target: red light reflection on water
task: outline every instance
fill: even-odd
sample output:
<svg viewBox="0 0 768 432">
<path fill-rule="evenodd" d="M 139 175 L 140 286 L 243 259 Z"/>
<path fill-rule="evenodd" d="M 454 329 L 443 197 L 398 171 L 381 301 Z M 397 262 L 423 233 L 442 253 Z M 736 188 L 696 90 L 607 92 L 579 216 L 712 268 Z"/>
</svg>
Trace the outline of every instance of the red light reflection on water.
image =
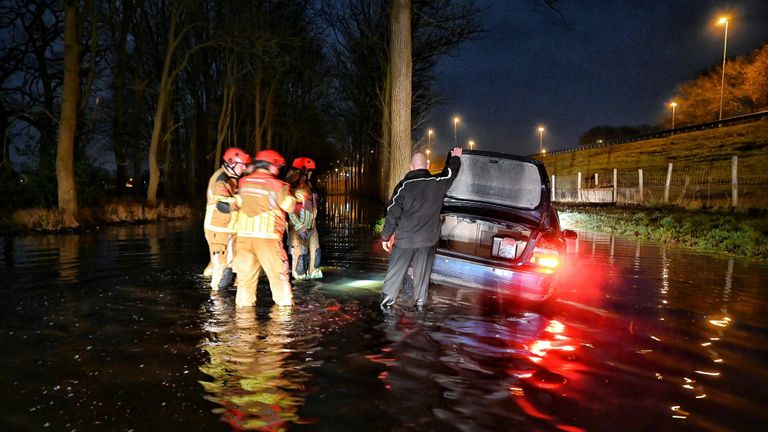
<svg viewBox="0 0 768 432">
<path fill-rule="evenodd" d="M 560 274 L 556 296 L 561 299 L 588 305 L 594 307 L 600 307 L 603 303 L 606 286 L 610 278 L 616 278 L 620 276 L 617 272 L 619 268 L 611 265 L 607 257 L 591 248 L 584 248 L 585 241 L 578 248 L 575 241 L 568 240 L 568 246 L 569 253 L 560 268 Z"/>
</svg>

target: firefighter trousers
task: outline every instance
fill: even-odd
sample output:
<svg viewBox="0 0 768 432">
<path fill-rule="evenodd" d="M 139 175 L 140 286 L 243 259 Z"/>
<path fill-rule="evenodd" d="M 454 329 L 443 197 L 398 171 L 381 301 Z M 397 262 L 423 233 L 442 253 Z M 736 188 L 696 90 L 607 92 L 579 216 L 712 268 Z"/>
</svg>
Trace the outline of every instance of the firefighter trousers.
<svg viewBox="0 0 768 432">
<path fill-rule="evenodd" d="M 236 306 L 253 306 L 256 302 L 256 292 L 260 273 L 263 268 L 268 279 L 274 302 L 279 306 L 289 306 L 293 304 L 292 297 L 292 289 L 289 279 L 289 271 L 287 255 L 283 246 L 282 239 L 269 239 L 238 236 L 236 242 L 236 248 L 238 252 L 233 263 L 233 270 L 238 274 L 238 284 L 236 298 Z"/>
<path fill-rule="evenodd" d="M 392 248 L 390 254 L 387 274 L 383 284 L 382 293 L 393 301 L 396 299 L 401 288 L 409 267 L 412 266 L 413 270 L 413 305 L 427 305 L 428 295 L 428 287 L 434 261 L 435 253 L 435 247 L 431 246 L 416 248 L 401 248 L 395 243 Z"/>
<path fill-rule="evenodd" d="M 291 270 L 294 276 L 306 276 L 314 274 L 319 268 L 320 252 L 319 236 L 315 227 L 308 231 L 309 236 L 307 240 L 302 240 L 299 235 L 295 230 L 291 229 L 288 236 L 291 256 Z M 298 268 L 298 262 L 301 256 L 305 256 L 302 268 Z"/>
<path fill-rule="evenodd" d="M 230 268 L 234 257 L 234 234 L 205 230 L 205 235 L 209 248 L 209 255 L 212 268 L 211 279 L 211 287 L 214 291 L 219 289 L 220 282 L 225 269 Z"/>
</svg>

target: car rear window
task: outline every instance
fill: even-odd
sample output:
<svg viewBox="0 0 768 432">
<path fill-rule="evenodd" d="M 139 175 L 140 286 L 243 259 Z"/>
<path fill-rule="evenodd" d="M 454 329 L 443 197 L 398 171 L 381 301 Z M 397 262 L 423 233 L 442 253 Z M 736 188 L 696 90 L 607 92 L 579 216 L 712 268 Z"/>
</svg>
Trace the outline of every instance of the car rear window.
<svg viewBox="0 0 768 432">
<path fill-rule="evenodd" d="M 454 199 L 484 202 L 519 208 L 533 209 L 539 206 L 541 197 L 541 177 L 537 166 L 528 162 L 505 158 L 482 155 L 465 154 L 461 156 L 461 168 L 458 176 L 449 190 L 447 196 Z"/>
</svg>

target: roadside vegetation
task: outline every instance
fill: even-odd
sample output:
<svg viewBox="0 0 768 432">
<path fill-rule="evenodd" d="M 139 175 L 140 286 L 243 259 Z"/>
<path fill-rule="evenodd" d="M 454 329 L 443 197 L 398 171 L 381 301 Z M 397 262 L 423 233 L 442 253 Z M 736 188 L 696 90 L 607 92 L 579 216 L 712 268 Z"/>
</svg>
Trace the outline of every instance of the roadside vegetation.
<svg viewBox="0 0 768 432">
<path fill-rule="evenodd" d="M 558 205 L 562 225 L 566 228 L 612 233 L 619 236 L 662 242 L 703 252 L 714 252 L 742 256 L 763 261 L 768 260 L 768 218 L 765 211 L 727 213 L 701 210 L 691 211 L 674 207 L 653 208 L 622 206 L 596 206 Z"/>
<path fill-rule="evenodd" d="M 136 224 L 155 222 L 162 219 L 169 219 L 188 218 L 192 216 L 192 209 L 187 205 L 168 205 L 161 203 L 153 208 L 139 202 L 122 201 L 93 207 L 80 208 L 78 212 L 79 225 L 77 230 L 87 230 L 107 225 Z M 54 232 L 67 230 L 62 212 L 55 208 L 28 208 L 0 214 L 0 233 Z"/>
</svg>

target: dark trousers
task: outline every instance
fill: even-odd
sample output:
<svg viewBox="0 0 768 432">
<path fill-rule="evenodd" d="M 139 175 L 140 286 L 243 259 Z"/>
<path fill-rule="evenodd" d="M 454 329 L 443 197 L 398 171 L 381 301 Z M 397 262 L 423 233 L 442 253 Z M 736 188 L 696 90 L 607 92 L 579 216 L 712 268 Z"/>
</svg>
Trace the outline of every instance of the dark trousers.
<svg viewBox="0 0 768 432">
<path fill-rule="evenodd" d="M 431 246 L 416 248 L 401 248 L 394 244 L 390 254 L 388 266 L 388 271 L 383 284 L 382 292 L 393 300 L 396 299 L 401 287 L 409 266 L 413 266 L 414 293 L 413 304 L 419 303 L 426 305 L 428 297 L 428 287 L 434 261 L 435 253 L 435 247 Z"/>
</svg>

